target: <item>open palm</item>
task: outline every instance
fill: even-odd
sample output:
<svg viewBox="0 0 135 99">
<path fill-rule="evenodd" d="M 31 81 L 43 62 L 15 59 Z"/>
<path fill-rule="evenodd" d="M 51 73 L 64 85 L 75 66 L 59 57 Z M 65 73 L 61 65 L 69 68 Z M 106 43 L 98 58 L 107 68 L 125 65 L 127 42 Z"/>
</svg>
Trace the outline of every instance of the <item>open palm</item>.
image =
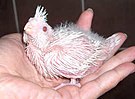
<svg viewBox="0 0 135 99">
<path fill-rule="evenodd" d="M 114 56 L 103 65 L 99 70 L 92 74 L 87 76 L 80 81 L 81 85 L 81 87 L 80 88 L 76 86 L 66 86 L 61 88 L 57 90 L 54 90 L 53 87 L 58 85 L 63 82 L 64 82 L 68 81 L 66 79 L 50 80 L 46 80 L 40 75 L 39 75 L 34 67 L 30 62 L 26 56 L 24 48 L 22 41 L 22 35 L 17 33 L 7 35 L 1 38 L 0 41 L 0 95 L 1 99 L 32 99 L 93 99 L 97 98 L 103 94 L 107 91 L 114 87 L 124 78 L 135 71 L 135 66 L 132 62 L 135 58 L 135 47 L 128 48 L 127 50 L 121 52 Z M 86 11 L 82 13 L 77 23 L 77 25 L 86 30 L 87 30 L 91 27 L 91 23 L 93 15 L 93 14 L 90 10 L 86 10 Z M 121 37 L 121 44 L 117 46 L 117 47 L 114 51 L 114 52 L 119 48 L 126 38 L 125 34 L 120 33 Z"/>
</svg>

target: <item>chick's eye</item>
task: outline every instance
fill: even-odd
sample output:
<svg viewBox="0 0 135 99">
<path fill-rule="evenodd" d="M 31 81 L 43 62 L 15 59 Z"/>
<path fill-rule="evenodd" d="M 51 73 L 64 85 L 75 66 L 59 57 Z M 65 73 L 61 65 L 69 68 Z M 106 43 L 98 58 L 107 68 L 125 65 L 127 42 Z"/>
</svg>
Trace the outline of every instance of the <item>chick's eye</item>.
<svg viewBox="0 0 135 99">
<path fill-rule="evenodd" d="M 43 28 L 44 33 L 45 32 L 47 31 L 47 27 L 45 25 Z"/>
</svg>

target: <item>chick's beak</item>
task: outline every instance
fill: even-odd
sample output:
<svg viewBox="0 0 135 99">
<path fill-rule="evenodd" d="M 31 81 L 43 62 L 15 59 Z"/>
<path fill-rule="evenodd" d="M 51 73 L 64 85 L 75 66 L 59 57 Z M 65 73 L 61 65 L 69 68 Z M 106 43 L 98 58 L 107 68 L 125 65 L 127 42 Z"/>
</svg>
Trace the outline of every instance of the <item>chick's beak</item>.
<svg viewBox="0 0 135 99">
<path fill-rule="evenodd" d="M 31 27 L 30 23 L 27 23 L 24 28 L 24 29 L 26 33 L 30 33 L 32 29 L 32 25 Z"/>
</svg>

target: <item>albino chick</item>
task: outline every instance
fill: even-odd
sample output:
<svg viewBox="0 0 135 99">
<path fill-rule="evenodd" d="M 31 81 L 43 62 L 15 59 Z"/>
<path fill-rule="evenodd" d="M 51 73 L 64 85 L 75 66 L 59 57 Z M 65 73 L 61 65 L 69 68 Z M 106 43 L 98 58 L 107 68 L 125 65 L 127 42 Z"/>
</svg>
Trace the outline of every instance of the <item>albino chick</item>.
<svg viewBox="0 0 135 99">
<path fill-rule="evenodd" d="M 28 23 L 25 25 L 24 29 L 24 33 L 23 40 L 26 44 L 26 52 L 29 59 L 32 63 L 37 69 L 40 74 L 46 78 L 55 78 L 62 77 L 71 79 L 71 84 L 77 84 L 76 79 L 81 78 L 96 71 L 100 66 L 114 54 L 113 51 L 117 45 L 119 45 L 121 38 L 118 34 L 115 34 L 110 37 L 106 39 L 91 31 L 85 31 L 74 24 L 64 24 L 57 27 L 53 29 L 48 25 L 46 17 L 47 16 L 46 11 L 43 7 L 38 6 L 34 17 L 29 19 Z"/>
</svg>

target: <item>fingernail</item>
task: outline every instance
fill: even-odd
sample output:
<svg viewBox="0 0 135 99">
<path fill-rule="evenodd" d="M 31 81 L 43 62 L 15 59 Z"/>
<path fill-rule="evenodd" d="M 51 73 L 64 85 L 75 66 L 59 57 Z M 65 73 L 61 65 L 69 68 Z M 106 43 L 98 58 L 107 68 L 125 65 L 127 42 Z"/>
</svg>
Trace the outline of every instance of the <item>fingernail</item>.
<svg viewBox="0 0 135 99">
<path fill-rule="evenodd" d="M 122 33 L 126 36 L 127 38 L 127 34 L 126 33 Z"/>
<path fill-rule="evenodd" d="M 89 12 L 93 13 L 93 9 L 89 8 L 85 11 L 91 11 Z"/>
</svg>

